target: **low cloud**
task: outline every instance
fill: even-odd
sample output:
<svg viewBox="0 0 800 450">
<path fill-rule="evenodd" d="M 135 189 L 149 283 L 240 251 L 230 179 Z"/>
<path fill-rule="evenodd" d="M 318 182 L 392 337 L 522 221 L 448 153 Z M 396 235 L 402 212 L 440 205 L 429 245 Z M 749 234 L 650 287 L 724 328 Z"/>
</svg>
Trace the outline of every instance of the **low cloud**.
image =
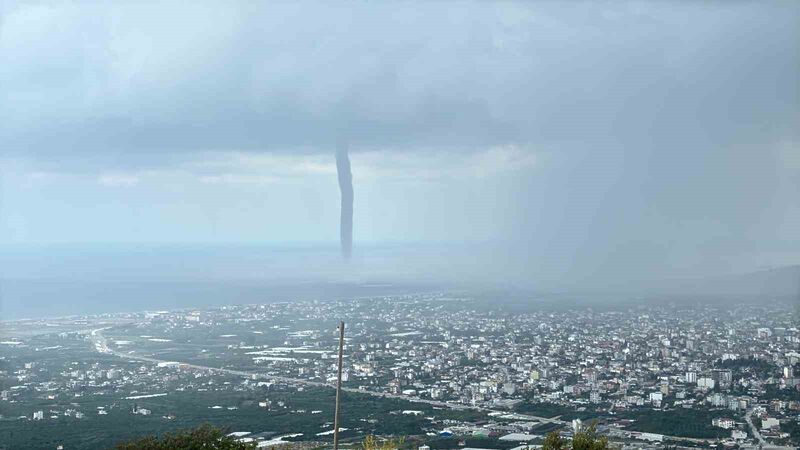
<svg viewBox="0 0 800 450">
<path fill-rule="evenodd" d="M 231 185 L 245 184 L 266 185 L 275 183 L 279 181 L 279 178 L 270 176 L 262 175 L 239 174 L 223 173 L 225 174 L 213 175 L 207 175 L 199 176 L 198 178 L 200 182 L 208 184 L 233 184 Z"/>
<path fill-rule="evenodd" d="M 105 174 L 99 176 L 97 180 L 99 184 L 109 187 L 130 187 L 135 186 L 140 183 L 140 179 L 137 175 L 123 174 Z"/>
<path fill-rule="evenodd" d="M 358 179 L 381 179 L 389 181 L 405 180 L 409 181 L 444 182 L 454 180 L 478 179 L 517 172 L 528 172 L 535 167 L 537 156 L 532 150 L 511 145 L 493 147 L 483 150 L 466 153 L 462 152 L 432 151 L 404 152 L 378 151 L 361 153 L 353 157 L 353 172 Z"/>
<path fill-rule="evenodd" d="M 200 183 L 210 185 L 263 185 L 302 182 L 319 177 L 336 179 L 336 167 L 333 155 L 300 154 L 296 155 L 263 153 L 229 152 L 204 154 L 198 159 L 191 159 L 165 168 L 125 172 L 103 173 L 95 177 L 98 184 L 108 187 L 133 187 L 146 185 L 183 184 Z M 529 173 L 535 169 L 539 156 L 530 149 L 521 148 L 514 145 L 491 147 L 481 151 L 465 152 L 421 151 L 415 152 L 367 151 L 354 155 L 352 164 L 355 178 L 366 181 L 446 183 L 451 181 L 472 180 L 512 174 Z M 73 181 L 92 176 L 73 173 L 45 172 L 32 172 L 28 178 L 33 182 L 43 182 Z"/>
</svg>

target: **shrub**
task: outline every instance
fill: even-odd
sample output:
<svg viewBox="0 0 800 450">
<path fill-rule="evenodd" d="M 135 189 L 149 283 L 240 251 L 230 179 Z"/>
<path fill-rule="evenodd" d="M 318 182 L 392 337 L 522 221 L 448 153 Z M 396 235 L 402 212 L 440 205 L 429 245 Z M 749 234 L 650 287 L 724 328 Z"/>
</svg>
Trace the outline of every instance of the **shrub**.
<svg viewBox="0 0 800 450">
<path fill-rule="evenodd" d="M 574 434 L 571 444 L 562 438 L 559 432 L 555 431 L 547 435 L 543 443 L 542 450 L 605 450 L 609 449 L 607 437 L 597 435 L 595 424 L 588 427 Z"/>
<path fill-rule="evenodd" d="M 208 424 L 204 424 L 197 428 L 167 434 L 159 438 L 155 436 L 150 436 L 117 445 L 116 450 L 235 450 L 250 450 L 256 448 L 255 444 L 239 442 L 235 438 L 227 436 L 223 430 Z"/>
</svg>

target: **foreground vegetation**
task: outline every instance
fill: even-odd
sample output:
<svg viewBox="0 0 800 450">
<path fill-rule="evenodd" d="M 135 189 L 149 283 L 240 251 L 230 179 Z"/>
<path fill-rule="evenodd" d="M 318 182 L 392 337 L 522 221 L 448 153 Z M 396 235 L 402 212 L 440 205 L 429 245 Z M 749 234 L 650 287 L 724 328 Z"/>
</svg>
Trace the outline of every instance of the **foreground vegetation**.
<svg viewBox="0 0 800 450">
<path fill-rule="evenodd" d="M 220 450 L 251 450 L 256 448 L 256 444 L 238 442 L 235 438 L 227 436 L 224 430 L 205 424 L 197 428 L 168 434 L 161 437 L 150 436 L 116 445 L 116 450 L 193 450 L 197 449 Z M 559 432 L 553 432 L 548 435 L 543 443 L 542 450 L 605 450 L 609 448 L 607 438 L 597 434 L 595 426 L 591 426 L 576 433 L 570 442 L 562 437 Z M 361 443 L 361 450 L 392 450 L 404 448 L 404 438 L 397 439 L 381 440 L 372 435 L 368 435 Z"/>
<path fill-rule="evenodd" d="M 238 442 L 235 438 L 227 436 L 223 430 L 204 423 L 198 428 L 167 434 L 161 437 L 149 436 L 117 445 L 115 450 L 193 450 L 197 449 L 218 450 L 251 450 L 256 448 L 256 444 Z"/>
<path fill-rule="evenodd" d="M 542 445 L 542 450 L 607 450 L 609 447 L 607 438 L 603 436 L 599 436 L 594 425 L 575 433 L 571 442 L 562 438 L 559 432 L 555 431 L 547 435 Z"/>
</svg>

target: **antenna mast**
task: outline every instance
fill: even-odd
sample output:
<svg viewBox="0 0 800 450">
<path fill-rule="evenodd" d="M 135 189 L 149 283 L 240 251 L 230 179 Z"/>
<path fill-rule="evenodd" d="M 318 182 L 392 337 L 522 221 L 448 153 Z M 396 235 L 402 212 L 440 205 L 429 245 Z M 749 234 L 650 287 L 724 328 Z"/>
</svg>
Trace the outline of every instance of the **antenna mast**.
<svg viewBox="0 0 800 450">
<path fill-rule="evenodd" d="M 344 331 L 345 325 L 343 321 L 340 321 L 339 328 L 338 368 L 337 379 L 334 424 L 334 450 L 338 450 L 339 440 L 340 415 L 339 414 L 340 408 L 343 361 L 343 353 Z"/>
</svg>

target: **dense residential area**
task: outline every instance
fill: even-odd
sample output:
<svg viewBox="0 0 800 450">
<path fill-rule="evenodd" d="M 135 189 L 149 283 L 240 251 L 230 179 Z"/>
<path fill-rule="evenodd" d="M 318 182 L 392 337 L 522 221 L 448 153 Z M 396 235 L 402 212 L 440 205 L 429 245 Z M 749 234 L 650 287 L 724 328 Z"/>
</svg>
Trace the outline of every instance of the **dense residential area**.
<svg viewBox="0 0 800 450">
<path fill-rule="evenodd" d="M 702 447 L 715 446 L 800 445 L 800 339 L 795 304 L 774 300 L 736 304 L 664 299 L 658 302 L 628 301 L 602 305 L 552 298 L 516 305 L 513 301 L 495 302 L 492 296 L 437 293 L 334 301 L 301 301 L 197 310 L 162 311 L 9 323 L 1 344 L 0 441 L 40 439 L 42 443 L 103 448 L 121 438 L 211 422 L 228 428 L 239 439 L 268 447 L 291 441 L 311 445 L 328 441 L 332 433 L 333 386 L 336 373 L 336 322 L 346 321 L 343 421 L 342 437 L 355 443 L 368 434 L 409 437 L 435 448 L 504 448 L 540 443 L 547 432 L 558 429 L 567 434 L 592 424 L 615 445 L 638 447 L 673 445 Z M 89 429 L 93 439 L 80 441 Z"/>
</svg>

